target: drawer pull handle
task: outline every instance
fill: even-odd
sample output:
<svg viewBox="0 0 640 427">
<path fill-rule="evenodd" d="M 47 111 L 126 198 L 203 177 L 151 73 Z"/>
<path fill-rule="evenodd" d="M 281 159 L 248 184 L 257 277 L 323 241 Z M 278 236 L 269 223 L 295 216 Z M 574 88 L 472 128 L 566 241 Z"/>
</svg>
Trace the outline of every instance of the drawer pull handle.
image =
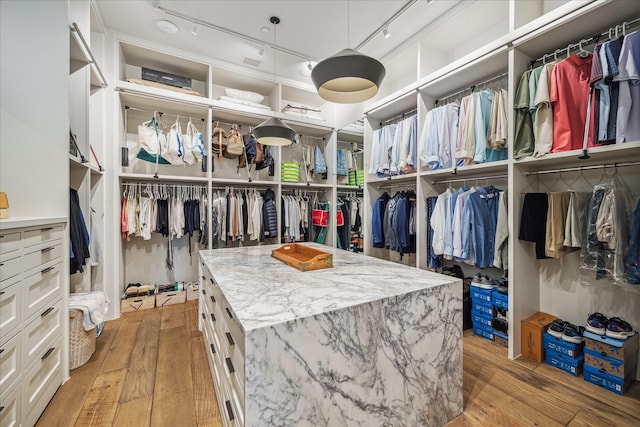
<svg viewBox="0 0 640 427">
<path fill-rule="evenodd" d="M 4 406 L 0 406 L 0 412 L 2 412 L 3 411 L 5 407 Z"/>
<path fill-rule="evenodd" d="M 232 362 L 230 358 L 225 358 L 226 363 L 230 374 L 232 374 L 236 371 L 235 370 L 233 366 Z"/>
<path fill-rule="evenodd" d="M 208 279 L 210 280 L 211 284 L 215 284 L 214 280 L 212 278 Z"/>
<path fill-rule="evenodd" d="M 54 229 L 54 227 L 45 227 L 47 228 L 42 228 L 41 231 L 49 231 Z"/>
<path fill-rule="evenodd" d="M 216 301 L 213 295 L 211 296 L 210 297 L 210 298 L 212 302 L 212 303 L 216 303 Z"/>
<path fill-rule="evenodd" d="M 215 348 L 213 344 L 210 344 L 210 349 L 212 354 L 213 354 L 217 353 L 215 352 Z"/>
<path fill-rule="evenodd" d="M 0 296 L 4 294 L 6 292 L 4 291 L 0 291 Z"/>
<path fill-rule="evenodd" d="M 54 307 L 50 307 L 44 311 L 41 315 L 41 317 L 43 317 L 47 316 L 50 312 L 54 310 Z"/>
<path fill-rule="evenodd" d="M 5 235 L 0 235 L 0 239 L 4 238 L 7 236 Z"/>
<path fill-rule="evenodd" d="M 205 296 L 206 294 L 206 290 L 204 289 L 202 289 L 202 292 Z"/>
<path fill-rule="evenodd" d="M 229 400 L 228 400 L 224 402 L 228 413 L 229 421 L 233 421 L 234 420 L 234 416 L 231 405 Z"/>
<path fill-rule="evenodd" d="M 40 251 L 43 253 L 45 253 L 53 250 L 54 249 L 56 248 L 54 247 L 47 247 L 49 248 L 45 248 Z"/>
<path fill-rule="evenodd" d="M 206 280 L 206 278 L 204 275 L 200 277 L 202 277 L 202 280 Z"/>
<path fill-rule="evenodd" d="M 0 263 L 0 267 L 1 267 L 5 265 L 4 263 Z"/>
<path fill-rule="evenodd" d="M 232 315 L 230 310 L 227 306 L 225 309 L 228 314 L 228 316 L 232 319 L 233 319 L 233 315 Z"/>
<path fill-rule="evenodd" d="M 205 313 L 201 313 L 202 318 L 205 319 L 206 319 Z"/>
<path fill-rule="evenodd" d="M 4 351 L 3 347 L 1 350 L 0 348 L 0 353 L 1 355 Z"/>
<path fill-rule="evenodd" d="M 213 322 L 217 321 L 216 320 L 215 317 L 213 313 L 210 314 L 210 315 Z"/>
<path fill-rule="evenodd" d="M 227 338 L 230 346 L 233 346 L 235 343 L 232 336 L 228 331 L 226 334 L 226 336 Z"/>
<path fill-rule="evenodd" d="M 602 350 L 601 355 L 604 357 L 608 356 L 607 355 L 607 353 L 603 351 Z"/>
<path fill-rule="evenodd" d="M 54 270 L 55 267 L 53 266 L 51 266 L 47 268 L 42 270 L 41 273 L 41 274 L 45 274 L 53 270 Z"/>
<path fill-rule="evenodd" d="M 49 357 L 51 353 L 55 350 L 55 347 L 51 347 L 53 348 L 49 348 L 46 353 L 42 356 L 41 360 L 43 360 L 43 361 Z"/>
</svg>

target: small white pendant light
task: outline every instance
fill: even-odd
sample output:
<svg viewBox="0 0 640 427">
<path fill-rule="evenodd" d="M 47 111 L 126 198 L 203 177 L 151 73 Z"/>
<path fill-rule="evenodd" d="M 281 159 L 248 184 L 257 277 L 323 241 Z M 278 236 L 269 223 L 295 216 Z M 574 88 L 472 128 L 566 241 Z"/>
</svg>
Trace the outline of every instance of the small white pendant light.
<svg viewBox="0 0 640 427">
<path fill-rule="evenodd" d="M 343 103 L 357 103 L 365 101 L 376 95 L 384 78 L 386 71 L 382 63 L 351 48 L 347 48 L 341 51 L 317 64 L 312 70 L 311 77 L 320 97 L 330 102 Z M 347 38 L 349 38 L 349 5 L 347 1 Z"/>
<path fill-rule="evenodd" d="M 274 146 L 284 146 L 289 145 L 294 141 L 296 134 L 294 130 L 279 119 L 272 116 L 254 128 L 252 133 L 256 139 L 260 144 Z M 274 45 L 276 45 L 276 25 L 280 23 L 280 19 L 274 16 L 270 18 L 270 22 L 274 25 Z M 274 83 L 276 79 L 276 49 L 274 49 Z"/>
</svg>

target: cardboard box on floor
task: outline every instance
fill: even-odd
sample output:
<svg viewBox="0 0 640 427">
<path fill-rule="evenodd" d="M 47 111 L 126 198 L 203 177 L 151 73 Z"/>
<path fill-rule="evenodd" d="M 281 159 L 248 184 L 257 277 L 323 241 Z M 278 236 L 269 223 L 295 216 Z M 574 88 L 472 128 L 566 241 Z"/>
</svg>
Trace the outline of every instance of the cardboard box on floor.
<svg viewBox="0 0 640 427">
<path fill-rule="evenodd" d="M 543 340 L 543 334 L 547 329 L 548 325 L 558 318 L 557 317 L 543 312 L 539 312 L 521 321 L 521 346 L 522 356 L 526 358 L 531 359 L 537 362 L 541 362 L 545 360 L 545 354 Z"/>
</svg>

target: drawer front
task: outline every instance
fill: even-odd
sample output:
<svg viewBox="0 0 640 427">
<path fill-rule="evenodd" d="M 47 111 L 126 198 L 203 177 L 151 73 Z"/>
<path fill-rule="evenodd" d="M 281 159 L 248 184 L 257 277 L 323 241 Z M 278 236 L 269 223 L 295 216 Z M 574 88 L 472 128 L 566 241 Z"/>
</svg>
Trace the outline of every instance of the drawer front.
<svg viewBox="0 0 640 427">
<path fill-rule="evenodd" d="M 6 259 L 0 258 L 0 282 L 11 278 L 21 273 L 22 269 L 22 257 L 18 256 L 10 259 Z"/>
<path fill-rule="evenodd" d="M 17 334 L 7 340 L 0 340 L 0 390 L 8 390 L 11 386 L 18 378 L 22 370 L 21 345 L 20 334 Z"/>
<path fill-rule="evenodd" d="M 40 353 L 38 355 L 37 361 L 28 373 L 22 379 L 24 413 L 27 414 L 26 419 L 26 425 L 32 425 L 36 422 L 62 381 L 62 353 L 61 348 L 62 340 L 60 339 L 53 342 Z"/>
<path fill-rule="evenodd" d="M 10 390 L 2 389 L 3 391 L 2 395 L 0 395 L 0 426 L 5 427 L 14 427 L 19 426 L 22 420 L 22 407 L 21 388 L 18 383 L 14 388 Z"/>
<path fill-rule="evenodd" d="M 24 279 L 21 286 L 24 290 L 24 307 L 25 319 L 28 319 L 37 314 L 41 314 L 44 310 L 50 306 L 50 302 L 58 297 L 61 293 L 62 282 L 61 275 L 62 264 L 58 262 L 56 263 L 51 263 L 38 272 Z"/>
<path fill-rule="evenodd" d="M 240 411 L 236 408 L 235 403 L 229 390 L 229 389 L 222 378 L 222 386 L 220 389 L 221 399 L 220 416 L 224 427 L 225 426 L 232 427 L 245 425 L 240 421 Z"/>
<path fill-rule="evenodd" d="M 39 244 L 63 238 L 63 225 L 51 225 L 29 230 L 23 231 L 23 245 L 25 248 Z"/>
<path fill-rule="evenodd" d="M 227 370 L 229 374 L 237 377 L 240 385 L 244 384 L 244 356 L 240 348 L 238 341 L 228 327 L 228 323 L 223 320 L 215 323 L 214 327 L 215 333 L 220 341 L 222 360 L 227 366 Z M 241 386 L 239 390 L 243 392 L 243 387 Z"/>
<path fill-rule="evenodd" d="M 0 254 L 4 254 L 10 252 L 18 250 L 21 248 L 21 232 L 0 232 Z"/>
<path fill-rule="evenodd" d="M 221 295 L 220 300 L 220 305 L 219 305 L 222 317 L 224 320 L 229 331 L 232 335 L 241 353 L 244 355 L 245 351 L 244 334 L 236 317 L 227 301 L 225 297 Z"/>
<path fill-rule="evenodd" d="M 48 345 L 62 336 L 62 312 L 61 307 L 62 303 L 59 299 L 56 303 L 43 310 L 23 331 L 25 350 L 24 357 L 26 361 L 25 366 L 29 366 L 32 362 L 42 356 L 47 350 Z"/>
<path fill-rule="evenodd" d="M 23 269 L 25 272 L 49 262 L 60 258 L 62 253 L 62 243 L 56 243 L 54 244 L 49 244 L 41 245 L 44 247 L 39 247 L 35 250 L 30 251 L 25 251 L 25 255 L 23 257 Z"/>
<path fill-rule="evenodd" d="M 0 336 L 5 336 L 20 324 L 22 308 L 21 302 L 22 292 L 20 292 L 20 287 L 19 283 L 15 283 L 11 286 L 9 286 L 0 290 Z M 2 375 L 2 371 L 0 371 L 0 375 Z"/>
</svg>

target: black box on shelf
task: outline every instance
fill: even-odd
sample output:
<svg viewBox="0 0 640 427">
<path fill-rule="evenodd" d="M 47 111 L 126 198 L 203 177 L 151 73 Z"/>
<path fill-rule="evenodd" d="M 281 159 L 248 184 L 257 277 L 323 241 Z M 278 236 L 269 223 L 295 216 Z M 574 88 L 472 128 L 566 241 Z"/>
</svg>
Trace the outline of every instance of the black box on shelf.
<svg viewBox="0 0 640 427">
<path fill-rule="evenodd" d="M 170 73 L 164 72 L 142 67 L 142 79 L 164 84 L 180 88 L 191 89 L 192 83 L 192 79 L 187 77 L 175 75 Z"/>
</svg>

